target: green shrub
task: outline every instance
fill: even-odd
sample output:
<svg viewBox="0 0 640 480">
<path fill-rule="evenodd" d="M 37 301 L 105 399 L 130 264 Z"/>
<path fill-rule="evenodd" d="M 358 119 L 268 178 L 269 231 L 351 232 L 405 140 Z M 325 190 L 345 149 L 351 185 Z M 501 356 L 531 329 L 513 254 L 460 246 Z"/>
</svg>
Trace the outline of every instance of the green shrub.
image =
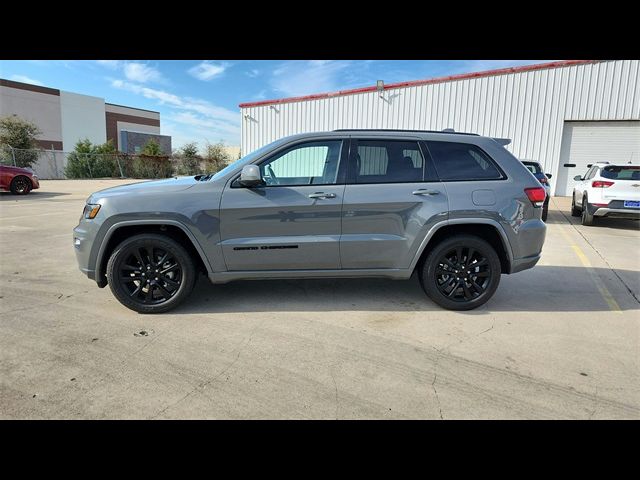
<svg viewBox="0 0 640 480">
<path fill-rule="evenodd" d="M 110 140 L 102 145 L 93 145 L 89 140 L 85 139 L 76 143 L 74 150 L 67 158 L 67 163 L 65 169 L 65 176 L 68 178 L 90 178 L 119 177 L 121 174 L 118 166 L 117 155 L 115 148 Z"/>
<path fill-rule="evenodd" d="M 203 173 L 201 166 L 202 159 L 198 154 L 198 150 L 197 143 L 193 142 L 186 144 L 177 151 L 175 162 L 175 170 L 177 175 L 197 175 Z"/>
<path fill-rule="evenodd" d="M 125 174 L 127 177 L 136 178 L 167 178 L 172 176 L 173 166 L 167 156 L 152 156 L 140 155 L 138 156 L 131 157 L 126 161 L 127 166 Z"/>
<path fill-rule="evenodd" d="M 19 167 L 31 167 L 38 159 L 36 136 L 42 133 L 36 125 L 15 115 L 0 118 L 0 150 L 3 161 L 8 164 L 13 164 L 15 157 L 15 164 Z"/>
<path fill-rule="evenodd" d="M 216 173 L 227 166 L 231 159 L 224 147 L 224 143 L 220 142 L 216 144 L 207 144 L 205 148 L 204 160 L 205 162 L 205 169 L 207 173 Z"/>
</svg>

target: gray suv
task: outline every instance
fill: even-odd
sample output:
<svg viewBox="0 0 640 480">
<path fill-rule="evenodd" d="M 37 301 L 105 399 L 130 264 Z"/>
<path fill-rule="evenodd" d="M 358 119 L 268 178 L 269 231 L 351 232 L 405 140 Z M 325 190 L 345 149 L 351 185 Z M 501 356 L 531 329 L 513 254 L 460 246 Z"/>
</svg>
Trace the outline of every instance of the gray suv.
<svg viewBox="0 0 640 480">
<path fill-rule="evenodd" d="M 280 139 L 251 153 L 217 173 L 132 184 L 99 191 L 89 197 L 78 226 L 74 230 L 74 246 L 81 271 L 101 287 L 108 286 L 124 306 L 141 313 L 165 312 L 183 302 L 190 293 L 200 271 L 214 283 L 251 279 L 377 277 L 408 279 L 415 271 L 425 292 L 432 300 L 446 309 L 469 310 L 484 304 L 496 291 L 502 273 L 509 274 L 533 267 L 539 261 L 547 227 L 540 219 L 546 191 L 528 169 L 503 146 L 509 141 L 461 133 L 396 130 L 339 130 L 330 132 L 302 134 Z"/>
</svg>

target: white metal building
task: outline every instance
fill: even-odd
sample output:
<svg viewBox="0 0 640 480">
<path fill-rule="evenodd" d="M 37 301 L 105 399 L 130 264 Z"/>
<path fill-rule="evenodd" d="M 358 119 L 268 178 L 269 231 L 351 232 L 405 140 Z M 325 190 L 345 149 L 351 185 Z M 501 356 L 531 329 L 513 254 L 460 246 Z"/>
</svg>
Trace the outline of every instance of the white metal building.
<svg viewBox="0 0 640 480">
<path fill-rule="evenodd" d="M 640 60 L 590 61 L 576 60 L 556 62 L 384 85 L 384 91 L 378 91 L 375 86 L 329 93 L 241 104 L 241 146 L 243 155 L 281 137 L 298 133 L 346 128 L 373 128 L 441 130 L 447 128 L 489 136 L 513 139 L 508 149 L 519 158 L 539 161 L 553 178 L 554 195 L 571 195 L 574 176 L 586 172 L 588 164 L 597 161 L 627 162 L 640 163 Z"/>
</svg>

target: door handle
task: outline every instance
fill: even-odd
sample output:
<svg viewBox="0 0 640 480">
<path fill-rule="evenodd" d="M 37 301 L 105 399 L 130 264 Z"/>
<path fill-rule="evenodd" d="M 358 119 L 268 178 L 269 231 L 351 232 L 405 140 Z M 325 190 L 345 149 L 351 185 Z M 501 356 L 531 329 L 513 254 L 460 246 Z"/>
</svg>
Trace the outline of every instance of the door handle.
<svg viewBox="0 0 640 480">
<path fill-rule="evenodd" d="M 335 198 L 337 194 L 332 193 L 317 192 L 310 194 L 309 193 L 308 197 L 314 199 L 322 199 Z"/>
<path fill-rule="evenodd" d="M 435 190 L 419 189 L 414 191 L 413 190 L 412 194 L 417 195 L 425 195 L 430 196 L 439 194 L 440 192 Z"/>
</svg>

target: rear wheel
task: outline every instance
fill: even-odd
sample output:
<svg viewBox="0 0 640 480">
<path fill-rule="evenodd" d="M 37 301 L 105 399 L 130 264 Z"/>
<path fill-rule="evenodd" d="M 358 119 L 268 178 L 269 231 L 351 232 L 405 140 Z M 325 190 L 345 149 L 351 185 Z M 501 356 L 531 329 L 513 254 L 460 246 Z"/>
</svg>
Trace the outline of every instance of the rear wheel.
<svg viewBox="0 0 640 480">
<path fill-rule="evenodd" d="M 456 235 L 436 245 L 426 258 L 420 273 L 420 278 L 423 289 L 434 302 L 447 309 L 454 310 L 470 310 L 481 306 L 493 296 L 499 284 L 501 273 L 501 265 L 497 253 L 489 243 L 478 237 L 471 235 Z"/>
<path fill-rule="evenodd" d="M 191 293 L 196 279 L 196 271 L 193 260 L 184 247 L 174 240 L 163 235 L 151 234 L 140 234 L 132 237 L 122 242 L 115 250 L 109 259 L 107 266 L 107 279 L 113 294 L 124 306 L 140 313 L 158 313 L 165 312 L 177 306 Z"/>
<path fill-rule="evenodd" d="M 589 213 L 588 202 L 586 195 L 583 196 L 582 210 L 582 214 L 581 221 L 582 225 L 586 226 L 590 226 L 594 225 L 595 221 L 595 219 L 593 215 Z"/>
<path fill-rule="evenodd" d="M 549 208 L 548 202 L 544 202 L 546 203 L 543 206 L 542 215 L 541 217 L 542 221 L 546 222 L 547 221 L 548 213 L 548 206 Z"/>
<path fill-rule="evenodd" d="M 580 217 L 581 215 L 581 210 L 578 208 L 577 208 L 575 200 L 575 193 L 574 191 L 572 198 L 571 211 L 571 215 L 574 217 Z"/>
<path fill-rule="evenodd" d="M 10 186 L 10 190 L 13 194 L 18 195 L 24 195 L 28 194 L 31 190 L 32 186 L 31 182 L 29 178 L 25 176 L 15 176 L 11 182 Z"/>
</svg>

